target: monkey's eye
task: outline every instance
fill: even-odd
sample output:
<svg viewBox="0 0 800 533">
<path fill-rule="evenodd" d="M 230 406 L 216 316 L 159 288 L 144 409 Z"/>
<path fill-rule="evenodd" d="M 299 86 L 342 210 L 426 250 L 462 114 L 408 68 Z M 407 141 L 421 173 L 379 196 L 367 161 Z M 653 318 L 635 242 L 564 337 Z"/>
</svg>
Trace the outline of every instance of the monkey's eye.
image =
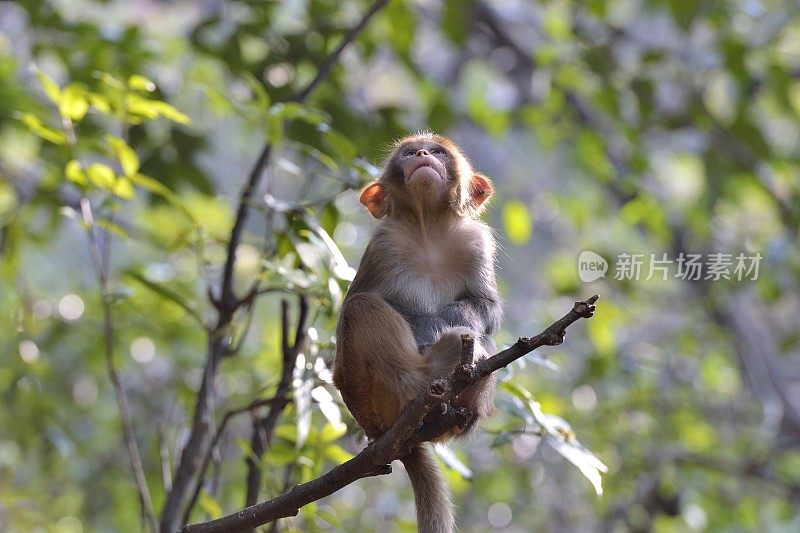
<svg viewBox="0 0 800 533">
<path fill-rule="evenodd" d="M 441 148 L 433 148 L 431 151 L 432 154 L 446 154 L 445 150 Z"/>
<path fill-rule="evenodd" d="M 414 150 L 407 150 L 402 154 L 405 156 L 412 156 L 416 154 L 416 151 Z"/>
</svg>

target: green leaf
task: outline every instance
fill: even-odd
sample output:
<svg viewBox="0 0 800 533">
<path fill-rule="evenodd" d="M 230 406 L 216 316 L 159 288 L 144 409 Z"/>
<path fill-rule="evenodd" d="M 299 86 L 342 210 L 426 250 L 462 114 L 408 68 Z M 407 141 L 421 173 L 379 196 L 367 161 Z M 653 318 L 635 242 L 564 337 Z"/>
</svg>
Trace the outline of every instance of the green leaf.
<svg viewBox="0 0 800 533">
<path fill-rule="evenodd" d="M 268 459 L 273 465 L 284 465 L 294 463 L 296 463 L 298 459 L 298 453 L 295 447 L 284 442 L 275 442 L 270 448 Z"/>
<path fill-rule="evenodd" d="M 203 321 L 197 309 L 182 296 L 176 292 L 166 287 L 148 279 L 138 272 L 131 270 L 126 270 L 123 274 L 167 300 L 179 306 L 189 315 L 202 324 Z"/>
<path fill-rule="evenodd" d="M 143 76 L 138 74 L 134 74 L 129 77 L 127 84 L 130 89 L 134 90 L 138 90 L 150 92 L 154 91 L 156 87 L 154 83 L 149 79 Z"/>
<path fill-rule="evenodd" d="M 112 168 L 107 165 L 100 163 L 92 163 L 86 170 L 89 180 L 96 186 L 104 190 L 111 191 L 115 185 L 116 179 L 116 174 Z"/>
<path fill-rule="evenodd" d="M 608 467 L 603 463 L 590 451 L 583 446 L 574 436 L 570 431 L 564 430 L 561 435 L 557 436 L 549 434 L 545 437 L 545 441 L 556 451 L 577 467 L 584 476 L 590 481 L 598 496 L 603 494 L 601 474 L 608 472 Z"/>
<path fill-rule="evenodd" d="M 114 195 L 120 198 L 124 199 L 129 200 L 135 197 L 135 191 L 131 182 L 129 179 L 123 176 L 118 176 L 116 181 L 111 191 Z"/>
<path fill-rule="evenodd" d="M 68 162 L 65 167 L 65 175 L 68 180 L 81 186 L 86 185 L 87 181 L 86 175 L 83 171 L 79 162 L 73 159 Z"/>
<path fill-rule="evenodd" d="M 527 206 L 522 202 L 518 200 L 509 200 L 503 207 L 502 216 L 505 232 L 511 242 L 517 245 L 521 245 L 526 243 L 530 240 L 532 232 L 532 221 Z"/>
<path fill-rule="evenodd" d="M 333 443 L 325 446 L 323 453 L 326 458 L 333 463 L 337 464 L 341 464 L 349 460 L 355 456 L 337 444 Z"/>
<path fill-rule="evenodd" d="M 569 24 L 563 14 L 559 13 L 552 9 L 550 9 L 545 12 L 542 23 L 542 26 L 546 34 L 556 41 L 563 41 L 570 37 L 571 32 Z"/>
<path fill-rule="evenodd" d="M 148 99 L 136 94 L 128 94 L 125 99 L 126 108 L 129 113 L 136 116 L 140 116 L 149 119 L 154 119 L 162 117 L 177 123 L 184 124 L 190 123 L 190 118 L 172 106 L 162 101 Z"/>
<path fill-rule="evenodd" d="M 43 71 L 36 69 L 36 76 L 42 87 L 46 95 L 51 101 L 57 105 L 59 104 L 61 96 L 61 92 L 59 87 L 55 81 Z"/>
<path fill-rule="evenodd" d="M 126 108 L 128 113 L 144 117 L 150 119 L 156 119 L 159 115 L 157 102 L 134 94 L 129 94 L 125 99 Z"/>
<path fill-rule="evenodd" d="M 29 113 L 21 113 L 20 118 L 21 122 L 30 130 L 41 138 L 56 145 L 65 145 L 67 142 L 65 134 L 58 130 L 49 127 L 43 124 L 39 118 Z"/>
<path fill-rule="evenodd" d="M 185 125 L 190 123 L 191 119 L 185 114 L 181 112 L 176 108 L 164 102 L 158 101 L 156 105 L 159 115 L 174 122 Z"/>
<path fill-rule="evenodd" d="M 270 114 L 267 123 L 267 140 L 273 145 L 278 145 L 282 142 L 284 134 L 284 120 L 280 115 Z"/>
<path fill-rule="evenodd" d="M 324 133 L 326 141 L 336 153 L 340 160 L 345 161 L 350 161 L 356 156 L 357 152 L 356 146 L 348 137 L 337 131 L 331 128 L 327 128 Z"/>
<path fill-rule="evenodd" d="M 124 83 L 110 74 L 103 71 L 100 75 L 100 79 L 104 84 L 113 89 L 120 90 L 124 90 L 126 87 Z"/>
<path fill-rule="evenodd" d="M 606 154 L 602 138 L 595 132 L 588 130 L 584 130 L 578 136 L 575 142 L 575 148 L 578 161 L 590 172 L 596 177 L 606 182 L 613 177 L 614 169 Z"/>
<path fill-rule="evenodd" d="M 130 236 L 126 229 L 119 225 L 108 220 L 104 219 L 97 219 L 93 221 L 95 225 L 115 235 L 124 239 L 128 239 Z M 124 297 L 130 296 L 131 295 L 126 293 Z M 121 291 L 119 294 L 123 294 Z"/>
<path fill-rule="evenodd" d="M 325 205 L 322 209 L 319 215 L 320 226 L 329 234 L 333 234 L 339 222 L 339 212 L 334 202 L 332 202 Z"/>
<path fill-rule="evenodd" d="M 331 262 L 330 267 L 332 272 L 337 278 L 351 282 L 355 275 L 355 269 L 349 266 L 346 259 L 335 242 L 330 236 L 312 217 L 306 216 L 303 220 L 309 228 L 321 241 L 322 246 L 327 250 L 331 258 Z"/>
<path fill-rule="evenodd" d="M 249 71 L 245 71 L 243 74 L 245 80 L 251 89 L 256 99 L 259 109 L 268 110 L 271 102 L 268 94 L 263 84 L 254 76 Z"/>
<path fill-rule="evenodd" d="M 89 108 L 89 102 L 87 98 L 87 91 L 84 85 L 75 83 L 71 83 L 63 89 L 59 103 L 59 112 L 62 116 L 67 117 L 76 122 L 82 120 L 85 116 Z"/>
<path fill-rule="evenodd" d="M 321 111 L 312 108 L 296 102 L 274 104 L 270 110 L 271 115 L 278 117 L 282 120 L 299 120 L 314 125 L 322 123 L 327 119 L 327 115 Z"/>
<path fill-rule="evenodd" d="M 128 177 L 134 184 L 150 192 L 162 197 L 179 210 L 194 225 L 200 225 L 195 217 L 180 197 L 159 181 L 140 173 Z"/>
<path fill-rule="evenodd" d="M 532 394 L 526 389 L 522 386 L 518 384 L 511 381 L 506 381 L 500 384 L 499 388 L 518 398 L 524 402 L 528 403 L 526 402 L 533 400 Z"/>
<path fill-rule="evenodd" d="M 297 439 L 297 429 L 296 425 L 287 423 L 285 424 L 281 424 L 274 430 L 274 435 L 282 439 L 295 443 Z"/>
<path fill-rule="evenodd" d="M 343 526 L 342 523 L 334 512 L 323 508 L 319 508 L 315 511 L 315 515 L 329 524 L 333 528 L 336 530 L 342 530 Z"/>
<path fill-rule="evenodd" d="M 468 15 L 461 0 L 445 0 L 440 21 L 443 33 L 454 43 L 460 45 L 465 42 L 469 34 L 466 30 L 468 22 Z"/>
<path fill-rule="evenodd" d="M 109 134 L 106 139 L 113 149 L 117 158 L 120 162 L 121 167 L 124 175 L 129 177 L 137 174 L 140 164 L 138 156 L 132 148 L 122 139 Z"/>
<path fill-rule="evenodd" d="M 323 442 L 332 442 L 342 437 L 346 434 L 347 428 L 346 424 L 339 424 L 335 426 L 329 422 L 324 425 L 321 431 L 320 436 L 320 440 Z"/>
<path fill-rule="evenodd" d="M 389 22 L 387 26 L 388 32 L 388 39 L 398 53 L 402 56 L 408 56 L 415 34 L 416 23 L 412 11 L 404 0 L 392 0 L 386 9 L 386 16 Z"/>
<path fill-rule="evenodd" d="M 496 436 L 492 442 L 491 447 L 494 448 L 504 446 L 511 443 L 513 439 L 511 434 L 507 432 L 502 432 Z"/>
<path fill-rule="evenodd" d="M 317 160 L 329 170 L 332 175 L 340 175 L 340 167 L 332 157 L 309 145 L 304 143 L 298 143 L 297 146 L 300 150 L 308 154 Z"/>
<path fill-rule="evenodd" d="M 198 502 L 200 506 L 203 510 L 210 518 L 215 519 L 219 518 L 223 516 L 223 512 L 221 507 L 214 497 L 204 490 L 203 490 L 200 495 Z"/>
<path fill-rule="evenodd" d="M 88 93 L 87 97 L 89 101 L 90 105 L 98 111 L 104 114 L 109 114 L 111 111 L 111 107 L 109 101 L 105 96 L 95 93 Z"/>
<path fill-rule="evenodd" d="M 0 181 L 0 226 L 12 218 L 19 204 L 16 192 L 11 184 L 4 181 Z"/>
<path fill-rule="evenodd" d="M 450 447 L 440 443 L 434 443 L 434 450 L 447 467 L 461 475 L 466 480 L 472 479 L 473 475 L 472 471 L 453 451 Z"/>
</svg>

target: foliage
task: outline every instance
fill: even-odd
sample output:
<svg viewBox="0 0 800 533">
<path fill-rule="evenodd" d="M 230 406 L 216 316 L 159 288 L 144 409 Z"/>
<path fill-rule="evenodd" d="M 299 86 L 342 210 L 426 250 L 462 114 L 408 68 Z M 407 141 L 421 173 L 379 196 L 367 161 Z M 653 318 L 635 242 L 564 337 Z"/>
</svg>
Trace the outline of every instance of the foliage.
<svg viewBox="0 0 800 533">
<path fill-rule="evenodd" d="M 573 300 L 597 292 L 603 296 L 596 316 L 570 333 L 568 348 L 535 354 L 501 373 L 496 415 L 475 441 L 438 449 L 455 491 L 462 531 L 614 529 L 701 530 L 798 528 L 800 401 L 797 397 L 800 263 L 800 19 L 793 1 L 685 1 L 390 2 L 358 37 L 307 103 L 292 99 L 369 6 L 366 2 L 110 2 L 6 1 L 0 5 L 0 291 L 2 346 L 0 440 L 0 522 L 14 530 L 127 530 L 143 521 L 122 438 L 120 411 L 107 375 L 104 328 L 106 302 L 114 318 L 113 361 L 127 395 L 147 482 L 157 510 L 162 507 L 191 419 L 207 346 L 218 316 L 213 297 L 224 268 L 239 190 L 265 142 L 273 147 L 263 186 L 247 205 L 252 212 L 233 266 L 237 295 L 254 295 L 222 331 L 235 354 L 224 358 L 214 384 L 216 417 L 276 393 L 282 366 L 280 299 L 310 301 L 309 335 L 292 371 L 290 402 L 263 457 L 251 448 L 252 421 L 270 407 L 236 410 L 222 433 L 190 519 L 197 522 L 237 510 L 245 501 L 245 458 L 252 458 L 264 474 L 260 498 L 273 496 L 350 458 L 364 443 L 330 381 L 329 367 L 337 312 L 370 229 L 353 191 L 373 177 L 391 139 L 426 127 L 454 136 L 496 184 L 495 207 L 487 215 L 501 242 L 500 269 L 508 314 L 499 343 L 540 331 Z M 283 527 L 303 531 L 413 529 L 408 483 L 401 475 L 361 481 L 281 522 Z M 762 253 L 758 280 L 615 279 L 613 268 L 591 285 L 580 281 L 575 259 L 585 249 L 610 259 L 621 253 Z M 105 292 L 97 281 L 98 264 L 109 275 Z"/>
</svg>

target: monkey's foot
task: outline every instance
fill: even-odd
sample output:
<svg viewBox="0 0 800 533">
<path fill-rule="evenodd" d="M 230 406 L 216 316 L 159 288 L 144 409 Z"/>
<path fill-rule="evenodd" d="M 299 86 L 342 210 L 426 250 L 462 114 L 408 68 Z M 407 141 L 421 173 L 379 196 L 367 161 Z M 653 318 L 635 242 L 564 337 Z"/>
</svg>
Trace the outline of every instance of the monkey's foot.
<svg viewBox="0 0 800 533">
<path fill-rule="evenodd" d="M 438 399 L 443 398 L 450 388 L 447 378 L 440 378 L 436 379 L 430 383 L 428 392 L 434 399 Z"/>
<path fill-rule="evenodd" d="M 462 431 L 469 428 L 476 417 L 476 412 L 472 410 L 465 407 L 454 407 L 453 412 L 453 418 L 455 422 L 455 426 Z"/>
<path fill-rule="evenodd" d="M 420 441 L 436 441 L 445 440 L 455 435 L 459 435 L 467 431 L 472 425 L 476 419 L 476 412 L 466 407 L 454 407 L 447 403 L 443 403 L 444 410 L 433 410 L 427 414 L 420 430 Z"/>
</svg>

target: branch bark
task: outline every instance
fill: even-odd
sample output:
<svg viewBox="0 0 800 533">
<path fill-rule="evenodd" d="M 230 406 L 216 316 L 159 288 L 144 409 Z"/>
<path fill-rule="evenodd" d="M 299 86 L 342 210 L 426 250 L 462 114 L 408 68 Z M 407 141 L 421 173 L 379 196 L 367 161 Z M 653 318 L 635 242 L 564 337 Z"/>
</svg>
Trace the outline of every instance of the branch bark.
<svg viewBox="0 0 800 533">
<path fill-rule="evenodd" d="M 447 417 L 451 413 L 453 423 L 457 423 L 463 414 L 449 406 L 449 401 L 470 385 L 541 346 L 554 346 L 563 343 L 567 327 L 581 318 L 588 318 L 593 315 L 598 295 L 583 301 L 576 302 L 571 310 L 563 317 L 534 337 L 522 337 L 512 346 L 476 364 L 469 362 L 462 363 L 450 376 L 434 381 L 427 390 L 408 405 L 390 430 L 371 443 L 356 456 L 316 479 L 294 487 L 276 498 L 251 506 L 232 514 L 212 521 L 186 526 L 181 529 L 181 533 L 215 533 L 241 531 L 259 526 L 281 518 L 296 515 L 301 507 L 328 495 L 359 479 L 391 472 L 390 463 L 407 455 L 417 444 L 436 437 L 451 427 L 443 427 L 433 419 L 432 423 L 438 426 L 436 431 L 430 431 L 428 424 L 422 424 L 428 414 L 436 407 L 444 405 L 447 409 L 443 414 Z M 471 349 L 470 342 L 463 342 L 464 352 Z M 461 361 L 471 361 L 471 357 L 464 353 Z"/>
<path fill-rule="evenodd" d="M 208 293 L 218 312 L 216 324 L 209 334 L 208 347 L 202 382 L 196 398 L 193 418 L 188 440 L 181 454 L 173 482 L 173 487 L 167 494 L 161 516 L 160 529 L 161 533 L 170 533 L 178 529 L 182 517 L 188 509 L 188 505 L 192 500 L 193 486 L 205 462 L 205 457 L 212 444 L 214 404 L 215 400 L 214 383 L 219 363 L 228 352 L 228 331 L 236 311 L 243 305 L 243 301 L 234 293 L 233 278 L 236 254 L 249 213 L 252 201 L 269 161 L 272 147 L 268 142 L 262 149 L 240 194 L 235 220 L 227 246 L 227 254 L 217 294 Z M 296 102 L 303 102 L 328 75 L 344 50 L 366 26 L 372 17 L 387 4 L 389 0 L 377 0 L 361 19 L 344 37 L 341 43 L 322 63 L 314 79 L 291 99 Z"/>
</svg>

